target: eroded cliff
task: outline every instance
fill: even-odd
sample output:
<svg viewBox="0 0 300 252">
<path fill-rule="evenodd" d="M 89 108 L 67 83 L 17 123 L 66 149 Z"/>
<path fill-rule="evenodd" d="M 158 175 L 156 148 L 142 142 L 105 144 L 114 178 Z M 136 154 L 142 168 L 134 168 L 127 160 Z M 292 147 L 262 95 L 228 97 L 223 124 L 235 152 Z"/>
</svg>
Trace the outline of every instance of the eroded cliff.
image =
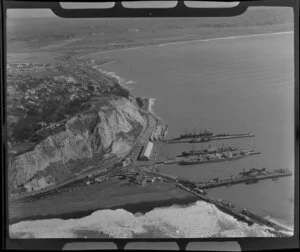
<svg viewBox="0 0 300 252">
<path fill-rule="evenodd" d="M 146 119 L 141 114 L 137 105 L 134 101 L 121 97 L 105 98 L 95 103 L 92 108 L 67 120 L 64 126 L 64 130 L 49 136 L 44 140 L 37 144 L 33 151 L 27 152 L 14 157 L 10 160 L 9 171 L 9 180 L 12 188 L 25 187 L 27 191 L 36 190 L 62 180 L 75 173 L 78 173 L 107 156 L 122 156 L 128 152 L 142 131 L 146 126 Z"/>
</svg>

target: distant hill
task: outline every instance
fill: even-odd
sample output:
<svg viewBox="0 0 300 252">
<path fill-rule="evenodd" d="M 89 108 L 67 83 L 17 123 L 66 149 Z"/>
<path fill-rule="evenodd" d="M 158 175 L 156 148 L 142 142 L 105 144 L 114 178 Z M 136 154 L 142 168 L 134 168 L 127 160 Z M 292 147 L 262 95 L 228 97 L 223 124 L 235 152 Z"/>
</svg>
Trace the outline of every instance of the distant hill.
<svg viewBox="0 0 300 252">
<path fill-rule="evenodd" d="M 15 17 L 8 15 L 7 27 L 8 51 L 12 52 L 28 48 L 39 48 L 44 46 L 64 42 L 68 44 L 60 46 L 66 49 L 73 49 L 88 48 L 92 49 L 96 47 L 104 50 L 109 49 L 145 44 L 159 43 L 171 40 L 191 39 L 208 36 L 226 36 L 226 34 L 232 35 L 232 31 L 235 30 L 235 34 L 276 31 L 284 31 L 293 29 L 293 9 L 285 7 L 251 7 L 244 14 L 233 17 L 185 18 L 126 18 L 120 19 L 116 18 L 108 19 L 66 19 L 55 17 L 45 17 L 25 18 Z M 81 39 L 79 43 L 72 42 L 73 39 Z"/>
</svg>

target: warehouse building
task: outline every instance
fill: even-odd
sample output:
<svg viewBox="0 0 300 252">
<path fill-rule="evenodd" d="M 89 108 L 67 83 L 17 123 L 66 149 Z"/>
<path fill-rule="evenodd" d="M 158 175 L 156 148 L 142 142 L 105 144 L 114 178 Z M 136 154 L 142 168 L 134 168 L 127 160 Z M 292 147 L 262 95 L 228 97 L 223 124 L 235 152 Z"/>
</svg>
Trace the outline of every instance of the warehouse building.
<svg viewBox="0 0 300 252">
<path fill-rule="evenodd" d="M 147 145 L 144 147 L 140 155 L 140 158 L 139 159 L 144 161 L 148 161 L 150 158 L 153 148 L 153 142 L 149 141 L 148 141 Z"/>
</svg>

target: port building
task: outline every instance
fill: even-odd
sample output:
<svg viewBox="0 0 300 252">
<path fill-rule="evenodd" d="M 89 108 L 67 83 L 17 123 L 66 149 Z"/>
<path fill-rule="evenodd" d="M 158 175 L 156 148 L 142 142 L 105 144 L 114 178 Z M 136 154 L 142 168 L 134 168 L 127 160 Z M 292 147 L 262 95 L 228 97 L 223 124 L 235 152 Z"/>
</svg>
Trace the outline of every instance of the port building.
<svg viewBox="0 0 300 252">
<path fill-rule="evenodd" d="M 140 155 L 139 159 L 144 161 L 148 161 L 150 158 L 153 148 L 153 142 L 149 141 L 148 142 L 146 146 L 145 145 Z"/>
</svg>

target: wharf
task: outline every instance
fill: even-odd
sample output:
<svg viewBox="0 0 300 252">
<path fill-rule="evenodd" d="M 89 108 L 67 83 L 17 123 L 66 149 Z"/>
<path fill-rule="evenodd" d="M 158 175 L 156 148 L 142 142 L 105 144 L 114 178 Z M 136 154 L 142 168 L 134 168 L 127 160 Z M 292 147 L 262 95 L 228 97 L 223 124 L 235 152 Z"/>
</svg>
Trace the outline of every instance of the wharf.
<svg viewBox="0 0 300 252">
<path fill-rule="evenodd" d="M 238 138 L 254 137 L 255 135 L 251 133 L 247 133 L 249 134 L 232 134 L 224 135 L 218 134 L 207 137 L 194 137 L 180 138 L 176 138 L 163 141 L 167 144 L 178 143 L 191 143 L 208 142 L 218 140 L 222 140 Z"/>
<path fill-rule="evenodd" d="M 263 225 L 267 226 L 274 229 L 274 232 L 279 232 L 280 235 L 285 236 L 285 234 L 280 232 L 285 231 L 286 231 L 290 232 L 291 230 L 287 228 L 276 223 L 270 221 L 248 210 L 244 209 L 243 210 L 237 207 L 230 207 L 223 204 L 223 203 L 213 199 L 203 194 L 196 191 L 196 190 L 177 182 L 178 183 L 175 183 L 178 187 L 184 190 L 188 191 L 197 196 L 203 200 L 212 204 L 213 204 L 222 211 L 236 218 L 237 220 L 242 221 L 250 225 L 256 224 Z"/>
<path fill-rule="evenodd" d="M 171 183 L 180 188 L 193 194 L 197 196 L 201 199 L 214 205 L 222 211 L 234 217 L 238 220 L 247 223 L 248 225 L 252 225 L 256 223 L 260 225 L 264 225 L 271 228 L 276 231 L 269 230 L 270 232 L 274 232 L 282 236 L 286 236 L 283 231 L 291 232 L 291 230 L 282 225 L 275 223 L 264 218 L 251 211 L 233 206 L 229 206 L 225 204 L 220 201 L 213 199 L 207 196 L 202 189 L 203 187 L 197 183 L 183 179 L 185 180 L 160 172 L 148 171 L 147 174 L 149 175 L 161 177 L 165 182 Z M 252 174 L 253 177 L 255 173 L 256 174 L 262 174 L 257 176 L 258 180 L 269 179 L 283 177 L 293 175 L 290 171 L 282 169 L 277 170 L 272 172 L 266 171 L 266 169 L 257 169 L 253 168 L 248 171 L 242 172 L 245 174 Z M 206 189 L 213 188 L 211 187 L 207 187 Z M 254 178 L 248 178 L 249 180 Z M 264 172 L 265 176 L 262 175 Z"/>
<path fill-rule="evenodd" d="M 220 162 L 233 161 L 248 157 L 255 155 L 261 154 L 261 152 L 253 151 L 250 152 L 245 154 L 240 154 L 236 156 L 228 157 L 214 158 L 202 160 L 195 158 L 198 155 L 186 157 L 177 157 L 174 159 L 170 159 L 166 160 L 162 163 L 166 164 L 164 165 L 177 163 L 180 165 L 191 165 L 200 164 L 215 163 Z"/>
<path fill-rule="evenodd" d="M 182 189 L 188 191 L 197 196 L 203 200 L 212 204 L 213 204 L 222 211 L 236 218 L 237 220 L 242 221 L 250 225 L 256 224 L 263 225 L 267 226 L 274 229 L 275 232 L 280 232 L 280 235 L 285 236 L 282 232 L 282 231 L 286 231 L 290 232 L 290 230 L 285 228 L 285 227 L 265 219 L 265 218 L 261 217 L 253 212 L 249 211 L 245 209 L 241 209 L 236 207 L 230 207 L 225 205 L 220 202 L 209 197 L 198 192 L 193 189 L 181 184 L 182 183 L 176 183 L 177 186 Z"/>
<path fill-rule="evenodd" d="M 267 171 L 264 169 L 256 169 L 252 168 L 251 170 L 247 172 L 241 173 L 237 176 L 232 176 L 222 179 L 216 178 L 212 180 L 210 180 L 206 182 L 201 182 L 197 183 L 198 188 L 203 189 L 208 189 L 220 187 L 225 186 L 231 186 L 231 185 L 244 183 L 248 184 L 252 184 L 256 183 L 261 180 L 274 179 L 280 178 L 281 177 L 285 177 L 292 176 L 292 172 L 288 171 L 290 170 L 282 169 L 271 171 Z"/>
</svg>

